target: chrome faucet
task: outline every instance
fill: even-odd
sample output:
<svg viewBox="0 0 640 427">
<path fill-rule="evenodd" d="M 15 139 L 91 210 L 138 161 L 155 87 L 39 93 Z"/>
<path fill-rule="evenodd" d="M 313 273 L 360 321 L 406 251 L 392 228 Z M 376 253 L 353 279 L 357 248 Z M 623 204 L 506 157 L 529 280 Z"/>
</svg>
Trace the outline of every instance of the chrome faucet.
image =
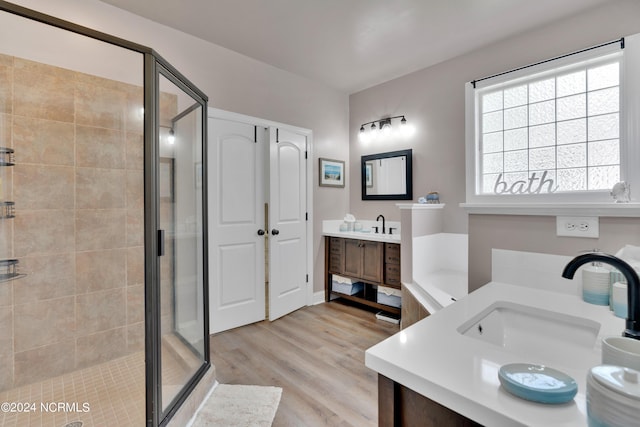
<svg viewBox="0 0 640 427">
<path fill-rule="evenodd" d="M 377 217 L 376 221 L 379 221 L 381 217 L 382 219 L 382 234 L 386 234 L 385 221 L 385 219 L 383 215 L 381 214 Z"/>
<path fill-rule="evenodd" d="M 575 273 L 580 266 L 590 262 L 601 262 L 613 266 L 623 274 L 627 281 L 628 312 L 626 322 L 626 328 L 621 335 L 636 339 L 640 339 L 640 280 L 638 275 L 634 269 L 626 262 L 614 256 L 603 253 L 587 253 L 576 257 L 567 264 L 562 274 L 563 278 L 573 279 Z"/>
</svg>

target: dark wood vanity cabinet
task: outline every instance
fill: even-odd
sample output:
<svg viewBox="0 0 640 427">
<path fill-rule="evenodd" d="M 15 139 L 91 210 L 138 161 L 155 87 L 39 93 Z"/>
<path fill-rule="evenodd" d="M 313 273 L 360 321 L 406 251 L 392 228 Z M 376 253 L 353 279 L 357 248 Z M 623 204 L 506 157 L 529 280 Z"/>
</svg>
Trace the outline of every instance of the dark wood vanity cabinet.
<svg viewBox="0 0 640 427">
<path fill-rule="evenodd" d="M 349 277 L 371 282 L 378 283 L 382 282 L 382 268 L 383 244 L 379 242 L 349 239 L 344 239 L 344 267 L 342 274 Z"/>
<path fill-rule="evenodd" d="M 386 243 L 374 241 L 326 236 L 325 241 L 325 298 L 327 302 L 333 297 L 339 297 L 351 300 L 394 314 L 400 314 L 400 309 L 389 305 L 377 303 L 377 286 L 385 286 L 400 289 L 400 244 Z M 362 282 L 364 286 L 363 290 L 353 295 L 347 295 L 332 290 L 332 277 L 333 273 L 357 282 Z"/>
<path fill-rule="evenodd" d="M 411 427 L 415 426 L 434 427 L 448 426 L 455 427 L 482 427 L 482 425 L 475 422 L 392 380 L 379 374 L 378 379 L 378 427 Z"/>
</svg>

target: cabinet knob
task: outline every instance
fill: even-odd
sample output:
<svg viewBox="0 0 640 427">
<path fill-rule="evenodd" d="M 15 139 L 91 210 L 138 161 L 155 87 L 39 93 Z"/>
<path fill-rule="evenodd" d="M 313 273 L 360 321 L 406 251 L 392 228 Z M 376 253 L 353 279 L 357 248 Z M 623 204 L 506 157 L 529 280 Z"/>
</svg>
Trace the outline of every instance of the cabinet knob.
<svg viewBox="0 0 640 427">
<path fill-rule="evenodd" d="M 261 236 L 265 235 L 265 230 L 259 229 L 257 232 L 258 235 Z"/>
<path fill-rule="evenodd" d="M 277 235 L 279 234 L 279 230 L 277 229 L 272 229 L 271 234 L 273 235 Z"/>
</svg>

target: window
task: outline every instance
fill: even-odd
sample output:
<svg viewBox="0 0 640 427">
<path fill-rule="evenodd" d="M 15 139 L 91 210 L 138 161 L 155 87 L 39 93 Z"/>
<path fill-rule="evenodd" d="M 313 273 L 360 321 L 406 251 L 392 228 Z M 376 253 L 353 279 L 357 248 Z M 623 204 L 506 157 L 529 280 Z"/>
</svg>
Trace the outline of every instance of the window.
<svg viewBox="0 0 640 427">
<path fill-rule="evenodd" d="M 637 152 L 626 143 L 631 140 L 626 133 L 625 118 L 625 61 L 626 49 L 621 49 L 622 43 L 616 42 L 481 80 L 467 85 L 467 202 L 481 202 L 498 203 L 521 201 L 528 202 L 611 201 L 610 192 L 613 185 L 622 180 L 631 181 L 634 177 L 627 165 L 629 156 Z"/>
</svg>

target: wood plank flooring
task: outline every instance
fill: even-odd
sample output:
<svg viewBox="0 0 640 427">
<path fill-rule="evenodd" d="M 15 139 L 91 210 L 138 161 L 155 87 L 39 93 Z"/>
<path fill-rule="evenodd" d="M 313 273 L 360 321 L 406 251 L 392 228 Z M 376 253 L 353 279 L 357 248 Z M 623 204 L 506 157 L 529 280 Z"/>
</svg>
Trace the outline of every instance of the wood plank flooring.
<svg viewBox="0 0 640 427">
<path fill-rule="evenodd" d="M 377 426 L 377 374 L 364 366 L 364 353 L 366 349 L 398 331 L 399 326 L 376 319 L 374 313 L 334 301 L 300 309 L 273 322 L 264 321 L 211 336 L 211 357 L 216 369 L 217 380 L 221 383 L 232 384 L 272 385 L 283 388 L 282 399 L 274 420 L 274 426 Z"/>
</svg>

